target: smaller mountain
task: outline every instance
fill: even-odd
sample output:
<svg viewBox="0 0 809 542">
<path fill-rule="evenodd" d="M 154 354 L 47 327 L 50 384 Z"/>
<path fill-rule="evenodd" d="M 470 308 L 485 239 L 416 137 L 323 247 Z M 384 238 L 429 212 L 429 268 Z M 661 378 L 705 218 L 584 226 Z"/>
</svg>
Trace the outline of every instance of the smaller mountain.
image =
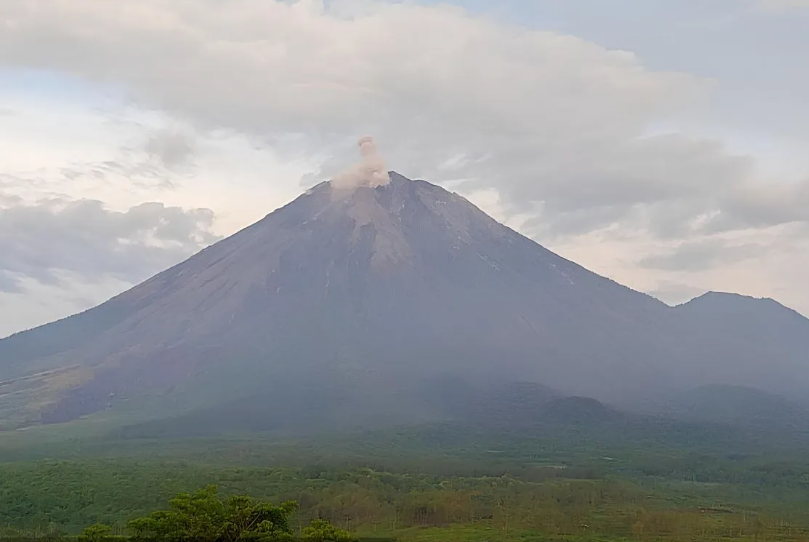
<svg viewBox="0 0 809 542">
<path fill-rule="evenodd" d="M 693 353 L 691 358 L 685 361 L 696 378 L 690 388 L 717 383 L 758 389 L 799 401 L 806 398 L 809 370 L 809 319 L 774 300 L 727 293 L 710 292 L 675 308 L 675 312 L 690 330 L 683 335 Z"/>
<path fill-rule="evenodd" d="M 594 399 L 585 397 L 570 396 L 552 400 L 546 406 L 543 413 L 542 421 L 547 424 L 574 425 L 587 425 L 613 423 L 625 420 L 627 415 L 604 404 Z"/>
<path fill-rule="evenodd" d="M 464 427 L 472 426 L 485 429 L 510 430 L 526 430 L 555 427 L 606 427 L 634 416 L 617 411 L 592 398 L 569 396 L 540 384 L 529 382 L 516 382 L 492 385 L 449 376 L 425 382 L 411 393 L 378 401 L 374 409 L 367 409 L 370 397 L 356 397 L 351 393 L 339 393 L 332 389 L 311 388 L 302 396 L 297 393 L 298 386 L 291 386 L 292 391 L 275 390 L 269 394 L 261 393 L 222 405 L 169 418 L 128 425 L 112 432 L 114 436 L 126 438 L 188 438 L 241 435 L 255 433 L 272 433 L 278 435 L 327 433 L 385 428 L 395 424 L 391 405 L 407 405 L 407 413 L 398 421 L 403 425 L 440 423 L 458 423 Z M 292 411 L 294 415 L 278 416 L 273 413 Z"/>
<path fill-rule="evenodd" d="M 445 389 L 455 391 L 450 397 L 444 396 L 440 404 L 446 414 L 456 420 L 483 426 L 502 428 L 530 428 L 551 425 L 587 425 L 608 423 L 624 419 L 625 415 L 593 398 L 566 395 L 559 391 L 534 382 L 512 382 L 502 385 L 484 387 L 462 386 L 456 384 Z"/>
<path fill-rule="evenodd" d="M 719 327 L 738 332 L 752 333 L 758 338 L 771 337 L 781 341 L 790 337 L 801 337 L 809 321 L 806 317 L 770 298 L 758 298 L 731 293 L 709 292 L 677 307 L 678 312 L 711 324 L 712 328 Z"/>
<path fill-rule="evenodd" d="M 705 422 L 738 426 L 805 431 L 809 430 L 809 410 L 784 398 L 750 387 L 724 385 L 717 384 L 698 387 L 676 397 L 665 408 L 663 415 L 684 421 Z"/>
<path fill-rule="evenodd" d="M 514 382 L 484 390 L 472 396 L 465 398 L 465 402 L 460 405 L 460 409 L 453 413 L 465 420 L 487 424 L 493 424 L 513 426 L 519 426 L 537 423 L 543 419 L 548 405 L 554 400 L 562 396 L 561 393 L 539 384 L 526 382 Z"/>
</svg>

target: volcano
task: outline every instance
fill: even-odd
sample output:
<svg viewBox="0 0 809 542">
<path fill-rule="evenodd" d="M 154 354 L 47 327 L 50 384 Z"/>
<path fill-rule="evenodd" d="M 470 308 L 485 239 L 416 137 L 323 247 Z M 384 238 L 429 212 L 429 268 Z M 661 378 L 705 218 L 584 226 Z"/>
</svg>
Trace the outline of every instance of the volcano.
<svg viewBox="0 0 809 542">
<path fill-rule="evenodd" d="M 756 314 L 761 301 L 733 296 L 732 304 L 722 297 L 675 308 L 589 271 L 495 221 L 464 198 L 435 185 L 391 172 L 388 185 L 343 190 L 323 182 L 262 220 L 91 310 L 0 341 L 0 415 L 4 429 L 96 419 L 116 426 L 184 416 L 202 423 L 258 420 L 262 423 L 327 424 L 401 423 L 445 417 L 438 399 L 454 391 L 530 381 L 560 392 L 615 403 L 640 401 L 706 384 L 750 385 L 784 394 L 802 393 L 808 382 L 809 320 L 770 301 L 763 308 L 790 324 L 778 328 L 757 326 L 755 317 L 737 323 L 745 312 Z"/>
</svg>

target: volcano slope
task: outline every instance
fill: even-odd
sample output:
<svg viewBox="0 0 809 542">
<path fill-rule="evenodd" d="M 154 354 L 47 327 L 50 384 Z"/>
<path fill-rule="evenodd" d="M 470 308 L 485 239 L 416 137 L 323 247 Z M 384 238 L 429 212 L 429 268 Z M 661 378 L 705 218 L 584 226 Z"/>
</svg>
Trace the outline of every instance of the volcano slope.
<svg viewBox="0 0 809 542">
<path fill-rule="evenodd" d="M 389 185 L 342 190 L 323 182 L 260 221 L 90 311 L 0 340 L 0 419 L 4 429 L 93 419 L 114 426 L 180 416 L 200 416 L 226 425 L 234 419 L 258 419 L 262 428 L 277 425 L 320 426 L 408 423 L 447 417 L 441 401 L 448 394 L 517 382 L 536 382 L 567 394 L 624 404 L 677 393 L 695 386 L 714 383 L 752 386 L 794 397 L 808 382 L 809 320 L 767 302 L 767 311 L 783 312 L 791 325 L 762 331 L 721 318 L 722 303 L 693 303 L 676 309 L 591 272 L 493 220 L 462 197 L 437 186 L 391 173 Z M 759 300 L 735 299 L 755 314 Z M 463 400 L 474 401 L 475 391 Z"/>
</svg>

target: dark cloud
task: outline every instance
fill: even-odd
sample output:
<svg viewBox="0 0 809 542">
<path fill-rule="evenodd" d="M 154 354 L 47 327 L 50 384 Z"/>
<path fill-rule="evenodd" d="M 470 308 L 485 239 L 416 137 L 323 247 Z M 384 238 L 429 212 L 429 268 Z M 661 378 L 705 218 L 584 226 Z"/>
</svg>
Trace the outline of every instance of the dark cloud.
<svg viewBox="0 0 809 542">
<path fill-rule="evenodd" d="M 90 200 L 71 201 L 51 200 L 28 206 L 16 206 L 0 210 L 0 278 L 4 292 L 20 287 L 15 275 L 29 277 L 43 283 L 58 283 L 60 270 L 72 272 L 88 280 L 94 280 L 109 276 L 130 282 L 137 282 L 189 256 L 218 238 L 210 232 L 215 215 L 208 209 L 185 210 L 177 207 L 168 207 L 160 203 L 146 203 L 122 212 L 107 210 L 101 202 Z"/>
</svg>

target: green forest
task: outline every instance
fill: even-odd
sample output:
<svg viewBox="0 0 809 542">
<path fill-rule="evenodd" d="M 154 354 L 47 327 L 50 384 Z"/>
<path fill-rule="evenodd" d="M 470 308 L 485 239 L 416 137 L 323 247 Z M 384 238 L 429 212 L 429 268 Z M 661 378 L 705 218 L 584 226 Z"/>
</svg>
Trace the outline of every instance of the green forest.
<svg viewBox="0 0 809 542">
<path fill-rule="evenodd" d="M 525 541 L 556 540 L 697 541 L 702 540 L 809 541 L 809 456 L 798 446 L 772 447 L 757 439 L 738 441 L 684 438 L 652 442 L 633 433 L 606 435 L 572 430 L 539 437 L 510 432 L 476 433 L 464 428 L 437 426 L 318 439 L 233 438 L 218 440 L 154 440 L 129 439 L 69 442 L 50 447 L 26 448 L 0 447 L 0 537 L 69 538 L 87 541 L 114 538 L 141 540 L 276 540 Z"/>
</svg>

